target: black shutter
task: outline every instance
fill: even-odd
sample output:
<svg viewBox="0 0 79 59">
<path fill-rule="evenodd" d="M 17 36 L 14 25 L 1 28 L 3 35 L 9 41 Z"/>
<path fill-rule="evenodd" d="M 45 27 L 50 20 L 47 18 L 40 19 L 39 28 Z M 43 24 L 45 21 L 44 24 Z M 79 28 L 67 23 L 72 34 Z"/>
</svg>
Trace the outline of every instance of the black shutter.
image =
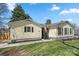
<svg viewBox="0 0 79 59">
<path fill-rule="evenodd" d="M 26 32 L 26 25 L 24 28 L 24 32 Z"/>
<path fill-rule="evenodd" d="M 32 26 L 32 32 L 34 32 L 34 28 Z"/>
</svg>

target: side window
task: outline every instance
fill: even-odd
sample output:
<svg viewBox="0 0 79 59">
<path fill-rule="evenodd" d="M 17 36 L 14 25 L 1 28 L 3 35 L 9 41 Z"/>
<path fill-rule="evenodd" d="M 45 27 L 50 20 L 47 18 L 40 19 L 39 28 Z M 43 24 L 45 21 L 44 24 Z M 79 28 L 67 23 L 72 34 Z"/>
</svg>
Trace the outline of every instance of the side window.
<svg viewBox="0 0 79 59">
<path fill-rule="evenodd" d="M 31 32 L 31 27 L 26 27 L 27 32 Z"/>
<path fill-rule="evenodd" d="M 26 27 L 25 25 L 24 30 L 24 32 L 34 32 L 34 28 L 29 26 L 30 27 Z"/>
</svg>

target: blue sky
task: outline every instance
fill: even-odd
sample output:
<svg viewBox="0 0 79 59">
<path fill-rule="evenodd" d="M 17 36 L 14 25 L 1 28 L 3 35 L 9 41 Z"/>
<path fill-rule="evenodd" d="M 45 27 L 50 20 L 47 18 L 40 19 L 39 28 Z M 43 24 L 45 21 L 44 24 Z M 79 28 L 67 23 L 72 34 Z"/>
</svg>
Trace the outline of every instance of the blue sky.
<svg viewBox="0 0 79 59">
<path fill-rule="evenodd" d="M 24 10 L 26 14 L 29 14 L 33 19 L 35 21 L 39 23 L 45 23 L 46 19 L 51 19 L 52 23 L 58 22 L 62 20 L 67 20 L 78 25 L 79 25 L 78 18 L 79 20 L 79 4 L 77 3 L 20 3 L 20 4 Z M 10 9 L 12 9 L 16 6 L 12 4 L 13 5 L 12 7 L 10 3 L 9 8 Z M 7 16 L 11 16 L 10 12 L 9 14 L 8 12 Z"/>
</svg>

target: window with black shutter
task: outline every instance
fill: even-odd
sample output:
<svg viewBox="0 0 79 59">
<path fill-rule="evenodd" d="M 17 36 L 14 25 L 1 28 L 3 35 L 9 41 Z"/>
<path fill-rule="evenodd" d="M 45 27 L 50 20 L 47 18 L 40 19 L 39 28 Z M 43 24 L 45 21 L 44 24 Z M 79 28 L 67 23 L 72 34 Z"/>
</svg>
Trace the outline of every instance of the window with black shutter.
<svg viewBox="0 0 79 59">
<path fill-rule="evenodd" d="M 29 26 L 27 28 L 25 25 L 24 30 L 24 32 L 34 32 L 34 28 Z"/>
<path fill-rule="evenodd" d="M 32 26 L 32 32 L 34 32 L 34 28 Z"/>
</svg>

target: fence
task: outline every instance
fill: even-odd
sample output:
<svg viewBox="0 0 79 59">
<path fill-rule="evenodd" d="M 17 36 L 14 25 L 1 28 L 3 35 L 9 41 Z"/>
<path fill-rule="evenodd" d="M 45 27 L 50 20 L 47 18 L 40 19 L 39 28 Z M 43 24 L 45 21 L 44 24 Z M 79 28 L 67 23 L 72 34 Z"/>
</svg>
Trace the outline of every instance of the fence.
<svg viewBox="0 0 79 59">
<path fill-rule="evenodd" d="M 0 32 L 0 42 L 2 42 L 6 41 L 10 39 L 10 32 L 5 30 L 5 31 Z"/>
</svg>

